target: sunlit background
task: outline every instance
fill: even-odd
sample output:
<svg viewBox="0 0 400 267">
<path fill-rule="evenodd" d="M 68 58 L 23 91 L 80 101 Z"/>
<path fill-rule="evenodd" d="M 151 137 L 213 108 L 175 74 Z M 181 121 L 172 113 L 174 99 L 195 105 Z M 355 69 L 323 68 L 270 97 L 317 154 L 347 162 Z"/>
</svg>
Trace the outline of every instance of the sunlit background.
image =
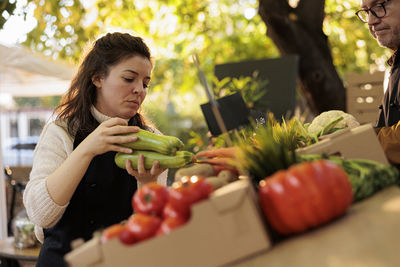
<svg viewBox="0 0 400 267">
<path fill-rule="evenodd" d="M 203 86 L 199 82 L 196 70 L 191 59 L 192 53 L 197 53 L 210 87 L 214 85 L 214 65 L 219 64 L 247 60 L 279 57 L 278 49 L 266 35 L 266 26 L 258 14 L 258 0 L 194 0 L 180 1 L 140 0 L 131 1 L 119 0 L 108 1 L 88 0 L 77 2 L 70 0 L 57 1 L 53 0 L 17 0 L 14 16 L 4 11 L 1 15 L 7 20 L 0 32 L 0 44 L 22 47 L 36 54 L 76 67 L 89 43 L 107 32 L 122 31 L 142 36 L 151 49 L 155 63 L 150 92 L 143 106 L 147 115 L 162 132 L 181 137 L 193 151 L 205 147 L 207 127 L 199 106 L 207 101 Z M 378 70 L 384 70 L 388 52 L 378 46 L 370 37 L 366 26 L 358 21 L 354 14 L 359 6 L 359 0 L 326 0 L 325 8 L 324 32 L 328 36 L 335 65 L 339 74 L 343 77 L 347 72 L 368 72 Z M 36 137 L 40 128 L 48 121 L 50 112 L 58 102 L 60 96 L 52 96 L 36 98 L 28 97 L 14 97 L 10 94 L 3 94 L 0 89 L 2 114 L 8 114 L 8 121 L 2 123 L 2 137 L 8 140 L 12 137 L 27 138 L 34 132 Z M 42 110 L 44 115 L 39 118 L 28 117 L 25 126 L 21 125 L 21 115 L 27 108 L 32 115 L 32 110 Z M 298 0 L 290 0 L 289 4 L 293 7 L 298 5 Z"/>
</svg>

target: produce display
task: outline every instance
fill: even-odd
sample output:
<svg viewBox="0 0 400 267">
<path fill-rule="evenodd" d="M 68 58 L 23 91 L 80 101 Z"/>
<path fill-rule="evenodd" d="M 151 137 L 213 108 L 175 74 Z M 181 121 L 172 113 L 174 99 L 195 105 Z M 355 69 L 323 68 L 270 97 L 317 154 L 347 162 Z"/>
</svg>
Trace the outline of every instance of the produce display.
<svg viewBox="0 0 400 267">
<path fill-rule="evenodd" d="M 126 221 L 116 224 L 110 226 L 103 231 L 100 239 L 103 243 L 114 238 L 118 238 L 124 245 L 131 245 L 156 236 L 168 234 L 175 229 L 185 224 L 190 218 L 192 205 L 208 198 L 213 191 L 213 186 L 203 178 L 196 176 L 186 176 L 178 182 L 175 182 L 172 186 L 168 188 L 155 182 L 146 184 L 137 190 L 132 199 L 132 207 L 134 212 Z"/>
<path fill-rule="evenodd" d="M 134 149 L 132 153 L 128 154 L 120 152 L 116 154 L 114 159 L 117 166 L 124 169 L 126 160 L 131 162 L 133 169 L 138 170 L 138 161 L 139 155 L 144 155 L 144 161 L 145 169 L 151 169 L 154 161 L 158 161 L 161 168 L 177 168 L 185 166 L 193 162 L 194 158 L 194 154 L 188 151 L 177 151 L 184 146 L 182 141 L 176 137 L 172 136 L 158 135 L 141 129 L 136 133 L 125 134 L 139 137 L 135 142 L 126 143 L 121 145 Z"/>
<path fill-rule="evenodd" d="M 384 165 L 373 161 L 362 159 L 343 159 L 337 156 L 315 155 L 297 155 L 296 149 L 302 147 L 307 135 L 304 130 L 308 127 L 300 123 L 297 118 L 293 118 L 288 122 L 283 121 L 280 125 L 275 119 L 270 119 L 265 126 L 255 128 L 253 135 L 246 139 L 242 139 L 237 145 L 239 148 L 236 165 L 244 172 L 248 173 L 250 177 L 254 180 L 256 185 L 263 179 L 282 169 L 287 169 L 291 166 L 306 161 L 310 161 L 323 158 L 331 161 L 339 165 L 345 170 L 348 175 L 352 185 L 354 193 L 354 202 L 369 196 L 378 190 L 393 184 L 399 183 L 399 174 L 397 169 L 391 165 Z M 313 120 L 328 122 L 336 121 L 342 117 L 348 115 L 340 115 L 344 112 L 330 111 L 332 112 L 321 113 L 320 117 Z M 325 127 L 331 127 L 333 123 L 324 123 Z M 323 113 L 329 119 L 324 119 Z M 335 116 L 339 113 L 339 118 Z M 324 128 L 324 132 L 328 128 Z"/>
<path fill-rule="evenodd" d="M 123 222 L 110 226 L 102 231 L 100 241 L 105 249 L 114 247 L 115 252 L 126 248 L 125 255 L 136 251 L 135 259 L 146 245 L 165 247 L 167 243 L 184 239 L 187 235 L 186 230 L 190 230 L 189 239 L 198 239 L 201 234 L 221 230 L 221 226 L 215 223 L 221 220 L 236 221 L 222 231 L 228 236 L 219 239 L 230 237 L 238 238 L 242 232 L 243 211 L 239 207 L 247 201 L 246 210 L 251 210 L 256 213 L 251 216 L 265 233 L 259 231 L 256 235 L 270 238 L 272 244 L 292 235 L 306 232 L 343 216 L 352 204 L 370 197 L 380 190 L 389 186 L 400 184 L 400 175 L 396 167 L 365 159 L 351 158 L 319 154 L 297 154 L 295 150 L 319 142 L 326 135 L 359 125 L 353 116 L 342 111 L 333 110 L 319 114 L 310 124 L 303 124 L 297 117 L 279 122 L 270 116 L 265 124 L 252 125 L 251 130 L 237 135 L 232 147 L 217 147 L 199 152 L 195 155 L 190 152 L 181 150 L 183 143 L 175 137 L 157 135 L 143 131 L 138 132 L 138 141 L 123 145 L 131 148 L 135 151 L 130 154 L 116 153 L 115 162 L 120 168 L 125 168 L 125 161 L 129 159 L 135 169 L 140 154 L 144 155 L 145 169 L 151 168 L 153 161 L 158 160 L 162 168 L 177 168 L 172 186 L 168 187 L 155 183 L 146 184 L 137 190 L 132 199 L 133 214 Z M 248 195 L 238 194 L 224 194 L 242 182 L 247 184 L 245 192 L 252 192 Z M 170 237 L 155 239 L 153 244 L 148 243 L 131 250 L 130 246 L 158 236 L 169 234 Z M 193 205 L 209 198 L 212 193 L 212 199 L 196 207 L 195 213 L 191 214 Z M 174 230 L 187 224 L 192 217 L 191 223 L 183 230 L 174 234 Z M 348 138 L 343 135 L 333 135 L 325 142 L 331 142 L 335 137 Z M 214 218 L 213 226 L 207 224 L 210 217 Z M 196 224 L 197 220 L 201 218 L 201 223 Z M 214 233 L 208 240 L 217 235 Z M 115 240 L 103 245 L 111 239 Z M 182 244 L 186 245 L 186 238 Z M 233 241 L 229 240 L 225 244 Z"/>
<path fill-rule="evenodd" d="M 271 227 L 279 233 L 285 235 L 299 233 L 324 224 L 344 214 L 353 201 L 353 191 L 349 176 L 341 166 L 331 161 L 314 158 L 302 158 L 303 163 L 289 150 L 285 150 L 280 146 L 285 143 L 276 143 L 271 131 L 267 130 L 256 136 L 262 140 L 256 140 L 258 145 L 265 143 L 272 151 L 263 159 L 263 153 L 255 154 L 246 154 L 246 160 L 243 159 L 244 155 L 239 153 L 247 153 L 255 151 L 256 146 L 246 147 L 243 151 L 236 148 L 237 166 L 241 166 L 241 170 L 250 174 L 249 170 L 255 170 L 250 177 L 258 191 L 259 201 L 263 213 Z M 219 155 L 224 156 L 223 152 L 219 153 L 220 149 L 215 149 L 204 153 L 200 155 L 211 155 L 217 159 Z M 256 177 L 256 173 L 270 173 L 270 175 Z M 283 158 L 285 162 L 280 162 Z"/>
<path fill-rule="evenodd" d="M 271 117 L 265 125 L 257 125 L 252 134 L 236 140 L 235 147 L 215 149 L 198 153 L 196 157 L 198 162 L 205 162 L 228 168 L 236 167 L 240 172 L 248 175 L 259 193 L 259 200 L 264 214 L 269 224 L 278 232 L 285 235 L 302 232 L 328 222 L 344 213 L 351 204 L 371 196 L 376 192 L 391 185 L 399 184 L 400 180 L 399 173 L 396 167 L 364 159 L 344 159 L 336 156 L 316 155 L 296 155 L 296 149 L 305 145 L 317 142 L 319 137 L 350 127 L 359 125 L 351 115 L 340 111 L 334 110 L 322 113 L 314 119 L 310 125 L 304 125 L 296 118 L 279 123 Z"/>
</svg>

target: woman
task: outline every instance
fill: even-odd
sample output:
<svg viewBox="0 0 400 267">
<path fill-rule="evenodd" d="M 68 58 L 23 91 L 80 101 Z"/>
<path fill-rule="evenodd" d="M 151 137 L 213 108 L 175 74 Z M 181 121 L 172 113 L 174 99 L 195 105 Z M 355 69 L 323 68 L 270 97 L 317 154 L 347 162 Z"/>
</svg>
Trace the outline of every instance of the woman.
<svg viewBox="0 0 400 267">
<path fill-rule="evenodd" d="M 117 152 L 132 153 L 131 149 L 120 146 L 119 144 L 135 141 L 137 137 L 116 135 L 137 132 L 139 128 L 160 133 L 147 125 L 139 111 L 147 92 L 152 69 L 150 51 L 141 38 L 122 33 L 111 33 L 98 39 L 83 61 L 62 102 L 56 109 L 57 119 L 45 126 L 35 150 L 32 170 L 24 194 L 24 203 L 29 216 L 36 226 L 35 231 L 39 240 L 43 242 L 37 266 L 64 266 L 63 255 L 71 250 L 70 242 L 77 238 L 90 239 L 94 231 L 124 220 L 132 214 L 131 198 L 139 185 L 154 181 L 165 184 L 166 178 L 157 160 L 149 171 L 144 169 L 143 157 L 139 158 L 138 170 L 134 171 L 129 161 L 126 162 L 126 171 L 117 167 L 114 162 L 114 156 Z"/>
</svg>

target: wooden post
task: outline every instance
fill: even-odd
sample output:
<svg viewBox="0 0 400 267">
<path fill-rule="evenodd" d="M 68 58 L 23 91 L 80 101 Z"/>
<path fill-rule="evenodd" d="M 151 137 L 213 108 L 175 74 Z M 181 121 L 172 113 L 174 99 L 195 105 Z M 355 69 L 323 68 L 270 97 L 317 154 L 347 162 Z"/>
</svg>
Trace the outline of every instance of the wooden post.
<svg viewBox="0 0 400 267">
<path fill-rule="evenodd" d="M 194 62 L 197 69 L 200 81 L 203 85 L 208 98 L 210 102 L 213 114 L 215 116 L 218 126 L 223 134 L 225 134 L 225 141 L 229 147 L 233 146 L 233 143 L 231 139 L 227 133 L 228 132 L 220 112 L 218 108 L 218 102 L 214 99 L 213 95 L 208 87 L 207 82 L 203 73 L 201 69 L 200 68 L 199 61 L 196 53 L 192 55 L 193 62 Z"/>
<path fill-rule="evenodd" d="M 3 159 L 2 154 L 0 149 L 0 240 L 7 238 L 7 209 L 6 200 L 5 181 L 4 172 Z M 1 137 L 0 139 L 0 147 L 1 149 Z"/>
</svg>

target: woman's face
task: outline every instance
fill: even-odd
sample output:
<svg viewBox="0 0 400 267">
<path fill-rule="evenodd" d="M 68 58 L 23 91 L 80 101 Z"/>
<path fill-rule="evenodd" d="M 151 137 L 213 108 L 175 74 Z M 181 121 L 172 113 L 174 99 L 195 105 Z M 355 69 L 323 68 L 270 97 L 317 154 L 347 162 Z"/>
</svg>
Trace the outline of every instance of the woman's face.
<svg viewBox="0 0 400 267">
<path fill-rule="evenodd" d="M 152 67 L 151 62 L 146 58 L 140 55 L 136 55 L 122 61 L 116 65 L 110 67 L 109 70 L 108 76 L 104 77 L 98 77 L 94 76 L 92 79 L 94 84 L 97 88 L 97 91 L 95 107 L 102 113 L 110 117 L 119 117 L 125 119 L 129 119 L 135 115 L 140 107 L 147 93 L 147 88 L 149 84 Z"/>
</svg>

